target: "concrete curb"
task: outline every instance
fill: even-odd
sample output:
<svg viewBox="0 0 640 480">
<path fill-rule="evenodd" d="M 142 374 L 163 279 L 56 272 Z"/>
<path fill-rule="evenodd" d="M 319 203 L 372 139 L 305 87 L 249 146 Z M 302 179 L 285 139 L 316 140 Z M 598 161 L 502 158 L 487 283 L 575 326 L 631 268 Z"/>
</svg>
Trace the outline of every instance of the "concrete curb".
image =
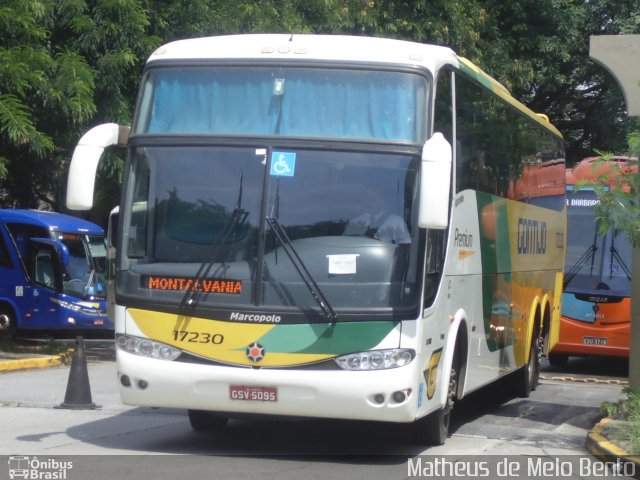
<svg viewBox="0 0 640 480">
<path fill-rule="evenodd" d="M 586 449 L 593 455 L 602 461 L 609 462 L 613 461 L 627 463 L 634 463 L 636 466 L 636 472 L 640 473 L 640 456 L 633 455 L 613 443 L 603 435 L 603 431 L 606 425 L 612 421 L 610 418 L 604 418 L 588 433 L 585 444 Z"/>
<path fill-rule="evenodd" d="M 0 373 L 20 370 L 46 368 L 51 367 L 65 365 L 70 363 L 74 352 L 72 348 L 63 353 L 56 355 L 34 357 L 17 359 L 3 360 L 0 361 Z"/>
</svg>

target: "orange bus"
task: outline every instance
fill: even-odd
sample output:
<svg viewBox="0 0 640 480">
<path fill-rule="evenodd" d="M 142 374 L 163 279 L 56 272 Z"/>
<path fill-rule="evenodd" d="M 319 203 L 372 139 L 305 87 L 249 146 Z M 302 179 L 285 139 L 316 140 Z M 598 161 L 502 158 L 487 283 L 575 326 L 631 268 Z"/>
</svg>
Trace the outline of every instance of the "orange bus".
<svg viewBox="0 0 640 480">
<path fill-rule="evenodd" d="M 567 240 L 564 285 L 559 341 L 549 356 L 549 362 L 555 366 L 564 366 L 570 356 L 604 356 L 629 357 L 630 319 L 631 259 L 632 248 L 626 236 L 611 229 L 603 235 L 599 233 L 594 206 L 600 203 L 593 185 L 601 182 L 600 178 L 607 178 L 605 188 L 616 188 L 614 178 L 626 168 L 637 171 L 637 164 L 629 164 L 633 157 L 616 156 L 604 163 L 599 157 L 590 157 L 581 161 L 574 168 L 566 170 L 567 196 Z"/>
</svg>

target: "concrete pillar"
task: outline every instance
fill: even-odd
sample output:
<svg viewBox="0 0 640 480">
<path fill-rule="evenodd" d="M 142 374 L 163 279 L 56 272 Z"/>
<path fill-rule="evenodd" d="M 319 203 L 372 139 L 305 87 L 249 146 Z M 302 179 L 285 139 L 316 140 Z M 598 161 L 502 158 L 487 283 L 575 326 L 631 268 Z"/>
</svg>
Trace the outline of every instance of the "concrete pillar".
<svg viewBox="0 0 640 480">
<path fill-rule="evenodd" d="M 624 95 L 628 116 L 633 117 L 640 116 L 640 35 L 603 35 L 590 37 L 590 57 L 609 71 L 619 83 Z M 636 391 L 640 391 L 640 248 L 633 249 L 632 266 L 631 305 L 631 331 L 629 365 L 629 386 Z"/>
</svg>

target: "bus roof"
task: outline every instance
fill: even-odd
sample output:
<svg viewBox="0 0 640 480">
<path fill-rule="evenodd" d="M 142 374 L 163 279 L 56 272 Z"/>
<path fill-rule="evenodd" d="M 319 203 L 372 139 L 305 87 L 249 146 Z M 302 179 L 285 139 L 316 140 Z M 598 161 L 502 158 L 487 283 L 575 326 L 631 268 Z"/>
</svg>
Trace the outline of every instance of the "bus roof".
<svg viewBox="0 0 640 480">
<path fill-rule="evenodd" d="M 599 183 L 606 178 L 606 184 L 611 186 L 612 180 L 621 173 L 633 173 L 638 172 L 637 157 L 619 155 L 615 155 L 605 160 L 601 157 L 588 157 L 580 161 L 572 168 L 567 170 L 566 176 L 567 184 L 575 184 L 581 181 L 593 183 Z"/>
<path fill-rule="evenodd" d="M 560 132 L 551 124 L 546 116 L 535 113 L 511 96 L 506 88 L 467 59 L 457 56 L 454 51 L 447 47 L 387 38 L 337 35 L 281 34 L 241 34 L 235 35 L 205 37 L 175 41 L 159 47 L 148 59 L 147 65 L 167 61 L 212 60 L 234 60 L 243 59 L 293 61 L 334 61 L 376 63 L 421 67 L 435 73 L 444 65 L 450 65 L 459 69 L 544 127 L 561 137 Z"/>
<path fill-rule="evenodd" d="M 335 35 L 271 34 L 247 34 L 236 35 L 205 37 L 175 41 L 160 47 L 149 58 L 148 63 L 165 60 L 220 59 L 272 59 L 283 60 L 298 59 L 303 60 L 392 63 L 402 65 L 425 65 L 435 71 L 440 66 L 429 63 L 439 60 L 440 64 L 451 63 L 457 65 L 457 57 L 453 51 L 447 47 L 428 45 L 407 41 L 382 38 Z"/>
<path fill-rule="evenodd" d="M 47 228 L 51 231 L 57 231 L 69 233 L 87 234 L 94 235 L 104 235 L 104 230 L 99 226 L 91 222 L 75 217 L 55 212 L 23 209 L 0 209 L 0 221 L 5 222 L 18 222 Z"/>
</svg>

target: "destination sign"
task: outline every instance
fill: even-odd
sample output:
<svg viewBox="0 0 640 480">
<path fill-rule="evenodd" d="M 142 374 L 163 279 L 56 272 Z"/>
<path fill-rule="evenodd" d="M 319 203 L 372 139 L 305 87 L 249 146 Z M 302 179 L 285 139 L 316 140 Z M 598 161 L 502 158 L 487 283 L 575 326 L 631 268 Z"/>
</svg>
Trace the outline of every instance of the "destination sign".
<svg viewBox="0 0 640 480">
<path fill-rule="evenodd" d="M 242 282 L 238 280 L 224 279 L 199 279 L 187 277 L 153 276 L 143 277 L 143 287 L 153 290 L 180 291 L 190 291 L 219 294 L 230 294 L 237 295 L 242 293 L 243 289 Z"/>
</svg>

